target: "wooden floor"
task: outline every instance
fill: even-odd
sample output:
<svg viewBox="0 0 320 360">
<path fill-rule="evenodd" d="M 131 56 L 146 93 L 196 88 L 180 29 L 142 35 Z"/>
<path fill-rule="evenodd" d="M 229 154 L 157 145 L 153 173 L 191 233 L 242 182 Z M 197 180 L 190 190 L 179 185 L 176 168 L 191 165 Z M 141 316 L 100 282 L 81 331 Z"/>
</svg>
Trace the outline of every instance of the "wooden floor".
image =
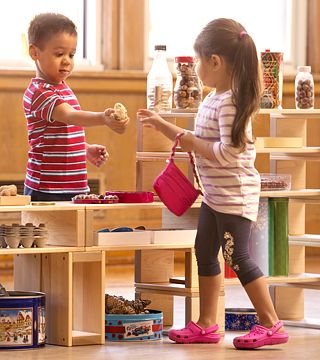
<svg viewBox="0 0 320 360">
<path fill-rule="evenodd" d="M 35 359 L 39 360 L 74 359 L 80 360 L 85 359 L 130 360 L 153 359 L 169 360 L 174 359 L 211 360 L 245 359 L 265 360 L 269 359 L 276 360 L 285 360 L 304 359 L 311 360 L 320 358 L 320 324 L 319 329 L 315 329 L 287 326 L 290 337 L 289 343 L 284 345 L 266 347 L 258 350 L 242 351 L 235 349 L 232 344 L 232 339 L 240 333 L 234 332 L 226 332 L 226 336 L 217 344 L 178 345 L 173 343 L 166 337 L 161 341 L 157 341 L 130 343 L 108 342 L 101 346 L 92 346 L 64 347 L 47 345 L 43 348 L 31 350 L 0 350 L 0 359 L 8 360 L 24 358 L 23 360 Z M 129 299 L 134 297 L 133 281 L 133 266 L 108 266 L 106 276 L 108 280 L 106 284 L 106 291 L 111 294 L 123 295 Z M 240 286 L 226 287 L 226 307 L 251 307 L 244 292 Z M 319 292 L 307 290 L 305 295 L 306 309 L 306 317 L 312 317 L 313 322 L 320 323 Z M 175 325 L 180 326 L 183 320 L 184 308 L 182 298 L 176 297 L 175 302 Z M 12 277 L 6 277 L 1 276 L 1 280 L 9 290 L 12 286 Z"/>
</svg>

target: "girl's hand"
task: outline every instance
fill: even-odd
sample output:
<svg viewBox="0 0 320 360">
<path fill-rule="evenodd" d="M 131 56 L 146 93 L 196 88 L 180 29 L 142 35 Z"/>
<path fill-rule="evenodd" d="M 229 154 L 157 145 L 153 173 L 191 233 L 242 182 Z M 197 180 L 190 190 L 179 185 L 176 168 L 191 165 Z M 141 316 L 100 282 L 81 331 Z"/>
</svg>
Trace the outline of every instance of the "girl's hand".
<svg viewBox="0 0 320 360">
<path fill-rule="evenodd" d="M 93 144 L 91 145 L 87 145 L 86 151 L 87 159 L 87 160 L 95 166 L 98 167 L 102 166 L 107 160 L 109 157 L 109 155 L 105 147 L 105 146 Z"/>
<path fill-rule="evenodd" d="M 158 130 L 161 123 L 164 121 L 160 115 L 150 110 L 144 109 L 139 109 L 137 113 L 137 115 L 141 123 L 145 126 L 152 127 Z"/>
<path fill-rule="evenodd" d="M 191 132 L 187 131 L 185 131 L 183 136 L 180 137 L 180 145 L 182 150 L 186 152 L 191 152 L 195 150 L 195 145 L 194 143 L 195 137 Z"/>
<path fill-rule="evenodd" d="M 112 130 L 117 133 L 121 134 L 124 133 L 130 121 L 129 117 L 123 120 L 118 120 L 114 118 L 114 109 L 112 108 L 107 108 L 104 113 L 106 125 Z"/>
</svg>

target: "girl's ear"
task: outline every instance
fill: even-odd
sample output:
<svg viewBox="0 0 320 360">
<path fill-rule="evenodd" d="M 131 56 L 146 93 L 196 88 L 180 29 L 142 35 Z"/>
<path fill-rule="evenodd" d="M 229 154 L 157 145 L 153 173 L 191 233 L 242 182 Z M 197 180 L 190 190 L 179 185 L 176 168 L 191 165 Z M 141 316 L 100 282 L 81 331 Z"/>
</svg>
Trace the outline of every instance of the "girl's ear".
<svg viewBox="0 0 320 360">
<path fill-rule="evenodd" d="M 220 68 L 222 64 L 222 60 L 220 56 L 213 54 L 212 56 L 211 54 L 210 62 L 213 69 L 214 70 L 216 70 Z"/>
<path fill-rule="evenodd" d="M 38 59 L 38 49 L 35 45 L 31 44 L 29 47 L 29 54 L 32 59 L 33 61 L 34 59 L 34 61 Z"/>
</svg>

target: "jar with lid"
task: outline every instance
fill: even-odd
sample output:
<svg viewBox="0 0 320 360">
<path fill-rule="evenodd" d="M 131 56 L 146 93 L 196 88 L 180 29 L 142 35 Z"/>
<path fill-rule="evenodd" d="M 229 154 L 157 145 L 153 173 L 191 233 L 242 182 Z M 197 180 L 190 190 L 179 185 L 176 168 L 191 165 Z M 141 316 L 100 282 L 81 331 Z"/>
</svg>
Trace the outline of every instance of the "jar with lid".
<svg viewBox="0 0 320 360">
<path fill-rule="evenodd" d="M 295 79 L 295 93 L 296 109 L 314 109 L 314 82 L 313 77 L 311 73 L 311 66 L 298 66 L 298 72 Z"/>
<path fill-rule="evenodd" d="M 170 112 L 172 108 L 172 96 L 173 82 L 172 75 L 167 62 L 166 51 L 166 45 L 156 45 L 154 57 L 152 65 L 147 77 L 147 105 L 148 109 L 158 112 Z"/>
<path fill-rule="evenodd" d="M 194 109 L 198 108 L 201 101 L 202 95 L 202 88 L 198 77 L 195 70 L 195 62 L 193 57 L 189 56 L 180 56 L 175 58 L 175 64 L 177 77 L 174 89 L 174 103 L 176 108 L 185 109 Z"/>
</svg>

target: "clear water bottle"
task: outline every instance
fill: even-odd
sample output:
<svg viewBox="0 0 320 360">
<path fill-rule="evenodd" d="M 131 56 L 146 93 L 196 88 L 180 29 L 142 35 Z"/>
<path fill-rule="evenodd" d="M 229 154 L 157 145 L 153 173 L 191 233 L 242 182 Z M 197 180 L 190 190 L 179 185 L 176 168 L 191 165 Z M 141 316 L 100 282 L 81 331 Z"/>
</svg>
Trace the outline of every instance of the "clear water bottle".
<svg viewBox="0 0 320 360">
<path fill-rule="evenodd" d="M 148 109 L 161 113 L 166 112 L 170 112 L 172 108 L 172 99 L 173 81 L 171 72 L 168 66 L 166 55 L 166 45 L 156 45 L 154 59 L 150 70 L 147 77 L 147 105 Z"/>
<path fill-rule="evenodd" d="M 295 79 L 295 91 L 296 109 L 314 109 L 314 82 L 313 77 L 311 73 L 311 66 L 298 66 L 298 72 Z"/>
</svg>

